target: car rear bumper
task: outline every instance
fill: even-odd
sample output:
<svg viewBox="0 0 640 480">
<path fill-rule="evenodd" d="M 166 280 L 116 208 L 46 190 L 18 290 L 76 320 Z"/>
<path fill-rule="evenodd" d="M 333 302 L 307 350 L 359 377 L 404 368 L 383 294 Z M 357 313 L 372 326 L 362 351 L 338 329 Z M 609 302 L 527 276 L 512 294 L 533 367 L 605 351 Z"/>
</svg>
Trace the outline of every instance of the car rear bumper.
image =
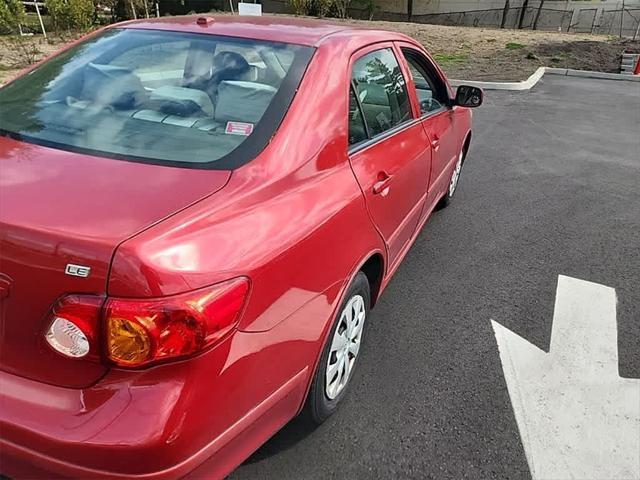
<svg viewBox="0 0 640 480">
<path fill-rule="evenodd" d="M 162 366 L 139 372 L 112 371 L 94 386 L 86 389 L 59 388 L 0 372 L 0 472 L 12 478 L 172 479 L 181 478 L 223 478 L 291 418 L 300 407 L 305 394 L 309 374 L 308 367 L 295 373 L 264 397 L 238 385 L 246 376 L 246 368 L 256 368 L 254 363 L 266 360 L 257 352 L 235 358 L 236 363 L 251 361 L 242 368 L 235 368 L 228 356 L 234 350 L 255 343 L 255 334 L 237 333 L 211 351 L 187 362 Z M 263 401 L 253 404 L 240 399 L 252 394 Z"/>
</svg>

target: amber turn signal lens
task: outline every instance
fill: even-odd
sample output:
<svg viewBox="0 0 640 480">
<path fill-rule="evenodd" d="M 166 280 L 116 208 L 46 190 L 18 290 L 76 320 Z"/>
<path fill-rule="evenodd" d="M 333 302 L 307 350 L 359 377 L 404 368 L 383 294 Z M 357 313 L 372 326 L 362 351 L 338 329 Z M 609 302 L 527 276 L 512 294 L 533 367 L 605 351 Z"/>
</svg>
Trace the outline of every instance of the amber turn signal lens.
<svg viewBox="0 0 640 480">
<path fill-rule="evenodd" d="M 108 359 L 116 365 L 126 367 L 139 367 L 193 356 L 217 343 L 236 328 L 249 291 L 249 280 L 245 277 L 240 277 L 182 294 L 165 297 L 144 299 L 122 298 L 108 298 L 103 309 L 103 317 L 106 324 L 106 346 Z"/>
<path fill-rule="evenodd" d="M 149 358 L 151 351 L 151 343 L 147 332 L 142 326 L 135 322 L 127 319 L 113 317 L 108 319 L 107 326 L 107 337 L 108 355 L 112 360 L 122 364 L 137 364 L 145 361 Z"/>
</svg>

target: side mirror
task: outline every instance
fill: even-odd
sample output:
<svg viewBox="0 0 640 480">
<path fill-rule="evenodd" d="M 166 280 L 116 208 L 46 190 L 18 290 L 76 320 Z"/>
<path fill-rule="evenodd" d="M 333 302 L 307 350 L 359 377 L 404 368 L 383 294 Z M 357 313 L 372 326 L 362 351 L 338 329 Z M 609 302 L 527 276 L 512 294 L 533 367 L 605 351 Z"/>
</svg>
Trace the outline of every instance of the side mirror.
<svg viewBox="0 0 640 480">
<path fill-rule="evenodd" d="M 455 100 L 455 104 L 463 107 L 472 108 L 479 107 L 483 102 L 483 90 L 477 87 L 464 85 L 461 85 L 457 88 Z"/>
</svg>

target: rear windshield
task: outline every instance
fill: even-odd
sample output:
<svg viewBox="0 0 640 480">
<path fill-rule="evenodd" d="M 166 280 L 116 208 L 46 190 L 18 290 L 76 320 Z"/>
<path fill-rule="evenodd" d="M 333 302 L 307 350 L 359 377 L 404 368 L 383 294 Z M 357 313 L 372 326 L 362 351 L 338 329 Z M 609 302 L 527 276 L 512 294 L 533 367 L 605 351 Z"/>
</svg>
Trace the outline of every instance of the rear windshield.
<svg viewBox="0 0 640 480">
<path fill-rule="evenodd" d="M 31 73 L 0 89 L 0 134 L 29 142 L 61 149 L 120 159 L 198 168 L 233 169 L 249 161 L 262 150 L 282 121 L 313 52 L 312 48 L 291 44 L 199 34 L 128 29 L 111 29 L 82 43 L 48 61 Z"/>
</svg>

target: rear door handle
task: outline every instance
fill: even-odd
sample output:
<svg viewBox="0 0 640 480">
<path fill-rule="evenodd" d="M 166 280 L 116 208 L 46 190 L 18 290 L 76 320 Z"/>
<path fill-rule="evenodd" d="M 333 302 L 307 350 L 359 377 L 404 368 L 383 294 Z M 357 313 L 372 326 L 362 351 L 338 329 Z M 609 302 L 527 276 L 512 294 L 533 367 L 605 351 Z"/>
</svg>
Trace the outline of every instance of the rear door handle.
<svg viewBox="0 0 640 480">
<path fill-rule="evenodd" d="M 378 180 L 373 186 L 373 194 L 382 194 L 383 196 L 387 194 L 389 189 L 390 183 L 393 177 L 385 172 L 383 171 L 378 173 Z"/>
<path fill-rule="evenodd" d="M 432 147 L 434 151 L 438 151 L 440 144 L 440 142 L 438 138 L 436 138 L 432 141 L 431 142 L 431 147 Z"/>
</svg>

